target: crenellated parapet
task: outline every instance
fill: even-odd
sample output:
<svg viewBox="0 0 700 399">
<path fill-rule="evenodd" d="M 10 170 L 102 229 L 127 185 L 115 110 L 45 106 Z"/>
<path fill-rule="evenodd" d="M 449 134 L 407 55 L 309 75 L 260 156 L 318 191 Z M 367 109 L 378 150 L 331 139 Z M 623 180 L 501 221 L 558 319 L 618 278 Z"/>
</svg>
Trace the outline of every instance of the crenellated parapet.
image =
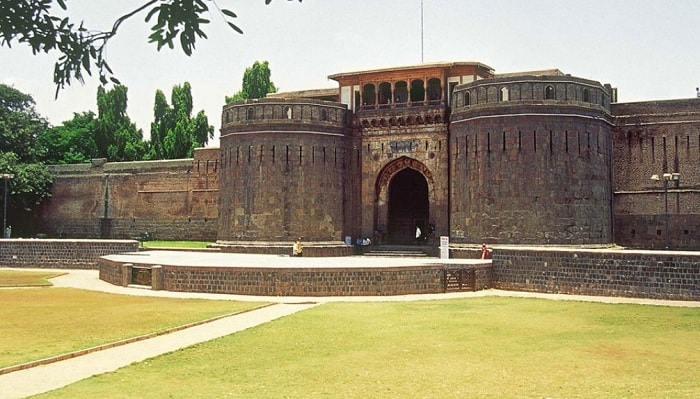
<svg viewBox="0 0 700 399">
<path fill-rule="evenodd" d="M 536 112 L 550 112 L 561 113 L 570 110 L 581 115 L 598 116 L 609 118 L 611 101 L 614 101 L 614 90 L 608 85 L 602 85 L 598 82 L 570 76 L 555 70 L 543 75 L 504 75 L 477 81 L 456 87 L 453 93 L 452 104 L 452 120 L 493 113 L 501 115 L 511 113 Z"/>
<path fill-rule="evenodd" d="M 263 130 L 279 131 L 299 129 L 337 133 L 343 131 L 349 123 L 348 109 L 345 105 L 333 102 L 307 99 L 293 99 L 275 98 L 273 99 L 264 99 L 248 100 L 226 105 L 222 111 L 221 135 L 237 132 L 247 132 Z"/>
</svg>

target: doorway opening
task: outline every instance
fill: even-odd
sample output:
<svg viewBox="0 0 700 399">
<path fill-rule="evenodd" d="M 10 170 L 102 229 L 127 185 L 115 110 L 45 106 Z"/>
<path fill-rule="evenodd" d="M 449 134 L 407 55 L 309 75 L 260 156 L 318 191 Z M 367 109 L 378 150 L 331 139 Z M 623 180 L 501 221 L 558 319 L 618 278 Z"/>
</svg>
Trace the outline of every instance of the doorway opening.
<svg viewBox="0 0 700 399">
<path fill-rule="evenodd" d="M 389 184 L 388 197 L 388 241 L 392 244 L 421 244 L 425 242 L 428 232 L 429 211 L 428 184 L 422 173 L 410 168 L 405 168 L 394 175 Z"/>
</svg>

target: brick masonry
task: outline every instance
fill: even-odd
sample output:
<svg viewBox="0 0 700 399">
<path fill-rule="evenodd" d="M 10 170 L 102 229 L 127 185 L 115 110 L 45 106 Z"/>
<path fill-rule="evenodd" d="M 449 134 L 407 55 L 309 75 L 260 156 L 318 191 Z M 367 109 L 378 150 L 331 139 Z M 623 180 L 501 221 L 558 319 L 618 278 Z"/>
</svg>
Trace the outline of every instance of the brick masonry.
<svg viewBox="0 0 700 399">
<path fill-rule="evenodd" d="M 151 278 L 158 286 L 153 288 L 171 291 L 216 293 L 264 296 L 375 296 L 438 293 L 447 291 L 445 280 L 446 270 L 462 270 L 470 276 L 465 279 L 468 283 L 461 290 L 474 290 L 491 287 L 489 267 L 469 265 L 441 265 L 437 261 L 435 265 L 380 268 L 291 268 L 219 267 L 179 266 L 158 265 L 157 269 L 151 274 Z M 150 265 L 121 264 L 112 260 L 101 259 L 99 268 L 101 279 L 116 285 L 143 284 L 143 280 L 138 280 L 143 273 L 134 273 L 135 269 Z"/>
<path fill-rule="evenodd" d="M 436 228 L 436 236 L 449 235 L 452 243 L 588 245 L 614 243 L 631 248 L 662 248 L 666 245 L 664 203 L 668 199 L 670 248 L 700 250 L 700 98 L 617 104 L 611 86 L 557 72 L 494 75 L 489 66 L 461 65 L 459 85 L 451 66 L 436 65 L 336 75 L 341 90 L 366 86 L 378 87 L 417 80 L 441 89 L 434 101 L 374 104 L 381 97 L 354 100 L 354 89 L 347 93 L 353 105 L 310 98 L 277 97 L 226 105 L 222 111 L 221 148 L 196 149 L 194 159 L 163 161 L 112 163 L 96 160 L 90 165 L 62 165 L 51 167 L 56 176 L 52 196 L 35 216 L 39 232 L 52 237 L 87 238 L 132 238 L 147 231 L 159 239 L 286 242 L 303 235 L 306 241 L 342 241 L 345 236 L 410 239 L 416 223 L 428 223 Z M 427 184 L 427 200 L 397 201 L 399 205 L 427 202 L 427 206 L 394 215 L 389 210 L 402 208 L 391 203 L 391 185 L 412 170 L 416 183 Z M 671 182 L 666 196 L 661 182 L 650 181 L 651 174 L 680 173 L 680 182 Z"/>
<path fill-rule="evenodd" d="M 221 252 L 234 253 L 261 254 L 291 255 L 293 243 L 267 242 L 233 242 L 222 241 L 210 245 L 211 248 L 219 249 Z M 346 245 L 342 243 L 328 243 L 326 244 L 317 242 L 312 245 L 303 244 L 303 257 L 327 257 L 348 256 L 353 255 L 354 247 Z"/>
<path fill-rule="evenodd" d="M 310 296 L 341 295 L 391 295 L 444 292 L 451 290 L 447 276 L 458 278 L 464 285 L 460 290 L 478 290 L 492 287 L 506 290 L 684 300 L 700 300 L 700 253 L 650 251 L 543 248 L 496 248 L 492 253 L 492 265 L 467 265 L 441 264 L 437 259 L 435 265 L 416 267 L 375 268 L 260 268 L 182 267 L 126 264 L 108 260 L 102 256 L 138 250 L 138 242 L 130 240 L 107 240 L 1 239 L 0 244 L 0 267 L 17 267 L 79 269 L 99 269 L 100 279 L 121 286 L 131 284 L 150 285 L 155 289 L 254 295 L 299 295 Z M 477 257 L 478 252 L 465 249 L 453 250 L 453 256 Z"/>
<path fill-rule="evenodd" d="M 680 180 L 668 182 L 669 240 L 673 249 L 700 249 L 700 158 L 700 99 L 686 99 L 684 100 L 656 101 L 612 105 L 612 110 L 615 115 L 615 127 L 613 131 L 614 154 L 613 175 L 614 203 L 614 225 L 616 244 L 639 248 L 664 248 L 666 239 L 665 224 L 665 194 L 663 181 L 654 181 L 649 178 L 654 174 L 661 176 L 665 173 L 680 173 Z"/>
<path fill-rule="evenodd" d="M 98 269 L 98 259 L 102 256 L 119 253 L 138 251 L 138 242 L 131 240 L 79 240 L 37 239 L 0 239 L 0 266 L 5 267 L 28 268 L 88 269 Z"/>
<path fill-rule="evenodd" d="M 454 96 L 456 105 L 452 110 L 450 147 L 452 151 L 450 203 L 451 241 L 473 243 L 480 242 L 524 244 L 587 244 L 612 242 L 611 215 L 610 165 L 611 161 L 609 94 L 605 87 L 596 82 L 567 76 L 528 76 L 516 80 L 509 78 L 484 79 L 456 89 Z M 497 94 L 502 90 L 510 93 L 506 101 Z M 543 98 L 548 88 L 552 90 L 551 99 Z"/>
<path fill-rule="evenodd" d="M 83 238 L 134 238 L 147 231 L 155 239 L 178 240 L 185 239 L 216 240 L 218 225 L 219 149 L 197 149 L 194 159 L 165 161 L 131 162 L 111 163 L 96 159 L 90 164 L 52 166 L 52 172 L 57 176 L 52 189 L 52 198 L 43 203 L 39 212 L 39 232 L 52 237 Z"/>
<path fill-rule="evenodd" d="M 527 248 L 498 248 L 492 251 L 492 265 L 469 265 L 441 264 L 437 260 L 435 265 L 416 267 L 382 268 L 294 268 L 269 268 L 175 267 L 159 264 L 161 272 L 152 275 L 159 287 L 165 290 L 224 293 L 250 295 L 340 296 L 349 295 L 394 295 L 478 290 L 490 288 L 518 291 L 681 300 L 700 300 L 700 254 L 692 252 L 668 252 L 595 249 Z M 100 259 L 100 279 L 119 285 L 134 283 L 132 268 L 146 265 L 123 265 L 113 261 Z"/>
<path fill-rule="evenodd" d="M 499 248 L 493 252 L 494 287 L 507 290 L 555 293 L 682 300 L 700 300 L 700 253 L 619 250 L 515 249 Z"/>
</svg>

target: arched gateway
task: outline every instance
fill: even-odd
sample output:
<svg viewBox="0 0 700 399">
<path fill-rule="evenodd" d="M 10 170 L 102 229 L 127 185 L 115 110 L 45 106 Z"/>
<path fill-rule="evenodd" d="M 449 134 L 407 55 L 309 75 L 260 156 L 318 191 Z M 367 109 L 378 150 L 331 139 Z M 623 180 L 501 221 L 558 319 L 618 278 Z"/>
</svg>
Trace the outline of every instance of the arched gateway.
<svg viewBox="0 0 700 399">
<path fill-rule="evenodd" d="M 415 243 L 416 227 L 420 228 L 423 240 L 430 231 L 430 206 L 434 184 L 431 172 L 425 165 L 414 159 L 406 157 L 402 157 L 386 165 L 379 174 L 376 187 L 377 194 L 375 212 L 377 216 L 377 229 L 385 234 L 386 242 L 392 244 L 402 244 Z"/>
</svg>

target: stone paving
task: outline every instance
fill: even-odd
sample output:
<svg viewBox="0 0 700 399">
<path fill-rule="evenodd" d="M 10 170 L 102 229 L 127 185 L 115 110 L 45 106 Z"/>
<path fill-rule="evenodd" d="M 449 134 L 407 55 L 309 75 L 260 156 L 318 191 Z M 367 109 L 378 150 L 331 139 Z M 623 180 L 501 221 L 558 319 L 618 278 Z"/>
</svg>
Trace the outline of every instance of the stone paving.
<svg viewBox="0 0 700 399">
<path fill-rule="evenodd" d="M 629 303 L 651 305 L 686 307 L 700 307 L 700 302 L 659 300 L 636 298 L 605 297 L 501 291 L 492 289 L 474 292 L 371 297 L 255 297 L 236 295 L 157 291 L 139 288 L 114 286 L 99 279 L 98 272 L 94 270 L 70 270 L 64 275 L 51 279 L 55 287 L 68 287 L 129 295 L 188 298 L 221 299 L 243 301 L 265 301 L 275 303 L 270 306 L 217 320 L 171 333 L 57 362 L 0 375 L 0 398 L 22 398 L 56 389 L 95 375 L 116 370 L 127 365 L 192 345 L 227 335 L 313 307 L 320 303 L 336 301 L 350 302 L 373 301 L 404 301 L 496 296 L 545 298 L 555 300 L 571 300 L 613 303 Z"/>
</svg>

